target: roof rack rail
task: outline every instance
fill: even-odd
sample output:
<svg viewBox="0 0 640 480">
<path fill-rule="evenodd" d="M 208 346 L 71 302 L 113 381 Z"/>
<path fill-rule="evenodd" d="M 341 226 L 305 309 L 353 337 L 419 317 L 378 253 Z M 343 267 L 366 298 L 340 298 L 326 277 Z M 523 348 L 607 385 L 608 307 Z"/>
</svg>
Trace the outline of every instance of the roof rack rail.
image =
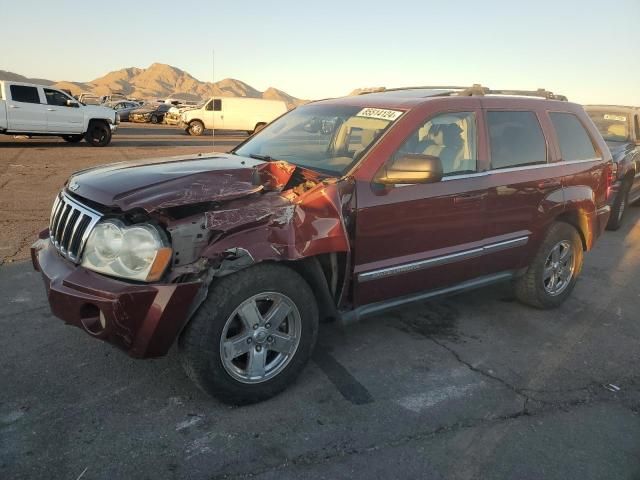
<svg viewBox="0 0 640 480">
<path fill-rule="evenodd" d="M 376 89 L 377 92 L 412 90 L 424 89 L 433 90 L 444 90 L 447 91 L 441 95 L 449 96 L 453 95 L 464 96 L 506 95 L 535 97 L 553 100 L 568 101 L 567 97 L 563 95 L 557 94 L 542 88 L 535 90 L 494 90 L 483 86 L 479 84 L 474 84 L 470 87 L 452 86 L 424 86 L 406 87 L 386 89 L 384 88 Z M 376 92 L 363 92 L 360 94 L 374 93 Z"/>
</svg>

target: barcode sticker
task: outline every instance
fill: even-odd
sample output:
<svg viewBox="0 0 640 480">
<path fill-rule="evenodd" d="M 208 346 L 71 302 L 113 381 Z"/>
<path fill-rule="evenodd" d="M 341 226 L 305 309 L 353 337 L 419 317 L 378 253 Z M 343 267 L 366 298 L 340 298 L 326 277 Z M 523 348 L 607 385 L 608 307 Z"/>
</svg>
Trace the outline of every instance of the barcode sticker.
<svg viewBox="0 0 640 480">
<path fill-rule="evenodd" d="M 394 121 L 401 116 L 403 112 L 401 111 L 386 109 L 382 109 L 369 107 L 361 110 L 356 116 L 359 117 L 372 118 L 391 121 Z"/>
<path fill-rule="evenodd" d="M 607 114 L 604 114 L 604 119 L 607 120 L 616 121 L 625 122 L 627 121 L 627 117 L 623 116 Z"/>
</svg>

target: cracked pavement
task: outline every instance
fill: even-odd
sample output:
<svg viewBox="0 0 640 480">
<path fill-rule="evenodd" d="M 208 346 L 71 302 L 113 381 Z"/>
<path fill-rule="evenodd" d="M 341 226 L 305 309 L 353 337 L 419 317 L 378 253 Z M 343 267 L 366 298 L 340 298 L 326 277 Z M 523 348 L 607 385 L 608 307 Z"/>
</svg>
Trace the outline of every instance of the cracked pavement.
<svg viewBox="0 0 640 480">
<path fill-rule="evenodd" d="M 640 479 L 640 377 L 638 373 L 640 329 L 640 208 L 631 208 L 626 226 L 617 232 L 607 232 L 586 259 L 584 271 L 571 298 L 556 311 L 539 311 L 515 303 L 508 285 L 500 285 L 440 300 L 411 306 L 344 328 L 334 324 L 322 324 L 317 352 L 297 383 L 278 397 L 258 405 L 233 409 L 207 397 L 192 385 L 181 370 L 174 352 L 160 360 L 137 361 L 50 316 L 41 280 L 26 261 L 0 266 L 0 328 L 0 479 L 78 478 L 89 479 L 237 479 L 364 478 L 468 479 Z"/>
</svg>

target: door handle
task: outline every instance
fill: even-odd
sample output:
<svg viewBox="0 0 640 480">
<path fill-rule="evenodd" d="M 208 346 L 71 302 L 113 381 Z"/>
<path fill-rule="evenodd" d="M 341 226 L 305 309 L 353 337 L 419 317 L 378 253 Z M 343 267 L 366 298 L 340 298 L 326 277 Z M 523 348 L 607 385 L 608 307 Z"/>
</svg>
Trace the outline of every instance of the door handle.
<svg viewBox="0 0 640 480">
<path fill-rule="evenodd" d="M 543 180 L 538 183 L 538 187 L 542 189 L 545 188 L 558 188 L 562 185 L 560 180 L 556 179 L 546 179 L 548 180 Z"/>
<path fill-rule="evenodd" d="M 19 109 L 20 107 L 16 105 L 10 105 L 9 108 L 14 109 Z"/>
<path fill-rule="evenodd" d="M 454 197 L 454 204 L 463 204 L 479 202 L 485 198 L 487 194 L 485 193 L 481 193 L 479 194 L 461 194 Z"/>
</svg>

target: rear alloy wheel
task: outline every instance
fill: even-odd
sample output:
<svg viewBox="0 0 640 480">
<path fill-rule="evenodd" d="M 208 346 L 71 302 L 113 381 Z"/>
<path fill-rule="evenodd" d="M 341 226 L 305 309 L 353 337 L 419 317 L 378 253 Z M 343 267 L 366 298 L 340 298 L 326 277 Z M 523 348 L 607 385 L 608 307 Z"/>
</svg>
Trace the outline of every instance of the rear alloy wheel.
<svg viewBox="0 0 640 480">
<path fill-rule="evenodd" d="M 188 128 L 188 133 L 193 136 L 199 136 L 203 134 L 204 130 L 205 130 L 204 125 L 201 121 L 198 120 L 194 120 L 189 123 Z"/>
<path fill-rule="evenodd" d="M 89 125 L 88 129 L 84 137 L 87 142 L 91 145 L 97 147 L 103 147 L 109 144 L 111 140 L 112 136 L 111 130 L 109 126 L 106 122 L 102 121 L 92 121 Z"/>
<path fill-rule="evenodd" d="M 68 135 L 62 136 L 63 140 L 64 140 L 69 143 L 77 143 L 83 140 L 84 136 L 81 134 L 77 135 Z"/>
<path fill-rule="evenodd" d="M 291 385 L 307 363 L 316 342 L 318 327 L 318 308 L 311 288 L 297 272 L 285 266 L 277 264 L 260 264 L 228 276 L 215 280 L 205 300 L 181 335 L 179 341 L 180 358 L 187 374 L 202 390 L 229 404 L 248 404 L 268 399 Z"/>
<path fill-rule="evenodd" d="M 613 231 L 617 230 L 621 227 L 628 205 L 629 195 L 631 184 L 629 181 L 625 181 L 614 202 L 606 229 Z"/>
<path fill-rule="evenodd" d="M 534 259 L 523 276 L 516 279 L 515 284 L 515 292 L 517 297 L 521 302 L 538 308 L 545 309 L 557 307 L 567 298 L 573 289 L 583 264 L 583 247 L 581 238 L 576 228 L 566 222 L 555 222 L 549 229 Z"/>
</svg>

